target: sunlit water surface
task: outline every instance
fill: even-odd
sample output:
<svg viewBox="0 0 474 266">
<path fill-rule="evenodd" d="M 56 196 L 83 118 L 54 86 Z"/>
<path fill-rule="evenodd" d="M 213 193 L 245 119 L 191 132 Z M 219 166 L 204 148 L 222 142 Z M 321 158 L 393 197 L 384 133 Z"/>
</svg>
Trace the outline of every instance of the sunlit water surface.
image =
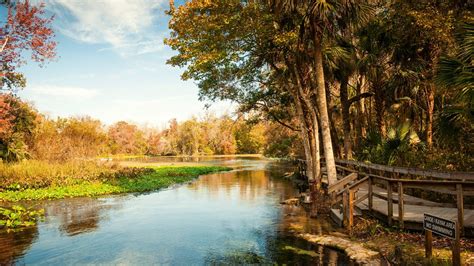
<svg viewBox="0 0 474 266">
<path fill-rule="evenodd" d="M 327 222 L 307 218 L 305 212 L 297 207 L 281 205 L 280 201 L 293 197 L 297 193 L 290 182 L 281 178 L 288 169 L 282 163 L 256 158 L 210 157 L 192 160 L 208 164 L 234 166 L 234 171 L 203 176 L 191 183 L 149 193 L 107 196 L 94 199 L 82 198 L 48 201 L 36 203 L 36 207 L 46 209 L 46 219 L 34 228 L 16 233 L 0 233 L 0 264 L 36 264 L 53 265 L 76 264 L 169 264 L 173 265 L 247 263 L 330 264 L 352 264 L 345 255 L 331 249 L 315 246 L 295 238 L 288 232 L 291 224 L 301 224 L 307 232 L 320 233 L 332 229 Z M 147 161 L 184 161 L 179 158 L 160 158 Z"/>
</svg>

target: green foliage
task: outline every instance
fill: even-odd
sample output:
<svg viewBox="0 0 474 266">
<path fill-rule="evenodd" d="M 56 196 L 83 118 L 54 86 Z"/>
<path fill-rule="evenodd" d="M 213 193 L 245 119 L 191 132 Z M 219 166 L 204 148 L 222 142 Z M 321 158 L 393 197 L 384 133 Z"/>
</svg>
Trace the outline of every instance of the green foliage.
<svg viewBox="0 0 474 266">
<path fill-rule="evenodd" d="M 266 144 L 264 148 L 264 155 L 268 157 L 279 158 L 301 158 L 303 153 L 302 148 L 301 142 L 298 133 L 274 124 L 267 127 L 265 135 L 267 139 Z"/>
<path fill-rule="evenodd" d="M 6 230 L 11 230 L 18 229 L 22 227 L 28 227 L 36 225 L 37 222 L 43 219 L 44 215 L 44 209 L 36 210 L 18 205 L 15 205 L 10 208 L 0 208 L 0 228 L 3 227 L 8 229 Z"/>
<path fill-rule="evenodd" d="M 453 102 L 444 109 L 442 115 L 454 122 L 458 122 L 464 119 L 470 121 L 470 123 L 474 123 L 474 36 L 474 19 L 463 24 L 457 35 L 458 46 L 454 56 L 443 56 L 440 60 L 436 80 L 439 85 L 455 95 Z"/>
<path fill-rule="evenodd" d="M 363 148 L 358 153 L 357 157 L 359 160 L 368 161 L 374 163 L 389 165 L 403 165 L 411 159 L 411 155 L 419 149 L 423 149 L 418 137 L 411 127 L 410 123 L 406 122 L 397 127 L 388 129 L 387 138 L 383 138 L 377 131 L 370 131 L 361 146 Z"/>
<path fill-rule="evenodd" d="M 16 177 L 26 174 L 29 176 L 23 178 L 21 183 L 10 183 L 8 186 L 4 185 L 3 190 L 0 190 L 0 200 L 11 201 L 30 200 L 55 199 L 85 196 L 92 197 L 101 195 L 134 192 L 142 192 L 154 190 L 169 186 L 173 184 L 187 182 L 201 175 L 221 171 L 231 170 L 230 168 L 213 166 L 175 167 L 140 168 L 120 168 L 116 169 L 102 165 L 102 166 L 89 164 L 71 165 L 64 167 L 57 165 L 38 163 L 37 167 L 31 168 L 25 164 L 5 166 L 0 170 L 7 170 L 7 173 L 12 174 Z M 33 173 L 40 173 L 40 176 Z M 42 184 L 40 187 L 36 184 Z"/>
<path fill-rule="evenodd" d="M 264 146 L 266 143 L 265 135 L 265 131 L 266 127 L 262 124 L 252 124 L 244 122 L 240 122 L 237 127 L 238 128 L 234 131 L 234 135 L 236 140 L 238 153 L 243 154 L 258 154 L 262 153 Z"/>
</svg>

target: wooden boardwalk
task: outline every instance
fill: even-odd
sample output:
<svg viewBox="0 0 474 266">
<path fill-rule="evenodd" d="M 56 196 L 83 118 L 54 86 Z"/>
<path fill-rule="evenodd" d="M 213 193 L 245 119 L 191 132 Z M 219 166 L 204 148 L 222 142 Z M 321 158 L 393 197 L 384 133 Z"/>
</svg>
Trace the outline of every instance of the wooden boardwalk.
<svg viewBox="0 0 474 266">
<path fill-rule="evenodd" d="M 457 208 L 451 207 L 444 207 L 436 206 L 438 203 L 430 201 L 404 194 L 403 198 L 418 205 L 404 204 L 404 211 L 403 218 L 406 224 L 412 226 L 406 226 L 410 229 L 421 229 L 422 227 L 424 213 L 426 213 L 442 217 L 449 220 L 457 220 L 458 212 Z M 372 210 L 379 213 L 381 215 L 386 217 L 388 214 L 388 204 L 387 200 L 375 196 L 372 203 Z M 468 231 L 474 230 L 474 209 L 464 209 L 464 227 L 471 229 Z M 399 208 L 398 203 L 398 193 L 392 193 L 392 200 L 394 201 L 393 212 L 393 220 L 397 222 L 399 218 L 398 213 Z M 368 198 L 355 205 L 363 213 L 369 213 L 369 207 Z M 377 187 L 372 190 L 373 191 L 373 192 L 386 197 L 388 196 L 387 190 Z M 357 197 L 361 197 L 369 192 L 367 187 L 361 187 L 357 193 Z"/>
<path fill-rule="evenodd" d="M 385 222 L 390 226 L 397 226 L 403 229 L 423 230 L 424 213 L 441 217 L 449 220 L 456 221 L 464 236 L 469 237 L 474 237 L 474 208 L 464 204 L 465 197 L 474 197 L 474 172 L 443 172 L 412 168 L 405 168 L 363 163 L 354 161 L 336 160 L 339 181 L 326 187 L 332 199 L 331 217 L 339 224 L 352 229 L 353 217 L 361 214 L 373 216 Z M 450 203 L 444 202 L 437 202 L 413 196 L 406 193 L 407 189 L 414 191 L 425 191 L 430 194 L 432 199 L 442 196 L 446 198 L 448 194 L 454 201 Z M 304 162 L 300 168 L 300 173 L 305 173 Z"/>
</svg>

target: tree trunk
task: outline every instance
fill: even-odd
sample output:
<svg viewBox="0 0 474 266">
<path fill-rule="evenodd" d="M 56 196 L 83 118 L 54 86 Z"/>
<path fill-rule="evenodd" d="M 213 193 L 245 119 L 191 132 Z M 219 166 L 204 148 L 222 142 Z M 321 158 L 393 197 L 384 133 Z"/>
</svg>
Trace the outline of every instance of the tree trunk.
<svg viewBox="0 0 474 266">
<path fill-rule="evenodd" d="M 0 53 L 3 52 L 3 51 L 5 48 L 9 40 L 9 36 L 8 35 L 5 39 L 5 40 L 2 45 L 0 49 Z"/>
<path fill-rule="evenodd" d="M 366 112 L 366 108 L 365 104 L 366 98 L 364 98 L 357 102 L 358 107 L 359 105 L 361 120 L 361 133 L 362 138 L 365 138 L 367 134 L 367 128 L 366 130 L 367 121 Z M 360 81 L 357 86 L 357 94 L 359 95 L 361 95 L 366 92 L 364 91 L 365 85 L 365 80 L 363 76 L 361 76 Z"/>
<path fill-rule="evenodd" d="M 304 92 L 303 83 L 303 79 L 296 65 L 293 65 L 292 72 L 297 84 L 297 91 L 298 99 L 302 100 L 311 115 L 310 123 L 306 122 L 305 109 L 300 101 L 300 109 L 307 126 L 307 130 L 310 147 L 311 151 L 312 173 L 313 174 L 312 178 L 315 184 L 316 192 L 320 189 L 321 185 L 320 156 L 319 145 L 318 124 L 316 111 L 314 108 L 308 95 Z M 311 124 L 311 136 L 309 127 Z"/>
<path fill-rule="evenodd" d="M 342 158 L 343 156 L 343 151 L 340 147 L 339 142 L 338 131 L 335 125 L 336 125 L 334 121 L 335 121 L 333 115 L 334 113 L 330 107 L 329 110 L 329 121 L 331 136 L 332 143 L 334 155 L 337 158 Z M 329 102 L 328 106 L 332 106 L 330 102 Z"/>
<path fill-rule="evenodd" d="M 319 129 L 319 125 L 318 118 L 315 111 L 314 113 L 313 111 L 312 121 L 313 119 L 313 135 L 314 143 L 313 148 L 314 152 L 313 156 L 314 173 L 316 181 L 316 190 L 319 191 L 321 187 L 321 170 L 320 161 L 321 157 L 320 156 L 320 152 Z"/>
<path fill-rule="evenodd" d="M 317 114 L 315 109 L 311 102 L 311 101 L 307 95 L 300 95 L 311 115 L 311 123 L 312 127 L 310 139 L 311 141 L 312 159 L 313 167 L 313 171 L 315 182 L 315 188 L 318 192 L 321 187 L 321 172 L 320 165 L 319 132 L 319 124 Z M 300 86 L 299 92 L 300 94 L 304 93 L 302 88 Z"/>
<path fill-rule="evenodd" d="M 350 116 L 349 109 L 350 111 L 350 106 L 348 100 L 348 82 L 347 78 L 345 78 L 341 80 L 340 89 L 340 98 L 342 110 L 341 114 L 342 114 L 343 127 L 344 143 L 344 158 L 347 159 L 351 159 L 352 157 L 352 150 L 351 131 Z"/>
<path fill-rule="evenodd" d="M 355 131 L 356 135 L 354 143 L 355 146 L 359 146 L 362 139 L 366 138 L 368 122 L 366 122 L 371 120 L 370 107 L 368 108 L 369 112 L 366 112 L 365 104 L 366 99 L 365 98 L 355 102 L 355 107 L 357 112 L 357 116 L 354 122 Z M 356 91 L 357 95 L 361 95 L 366 92 L 364 91 L 365 85 L 365 80 L 364 76 L 360 76 L 356 87 Z M 371 99 L 367 99 L 369 103 L 371 103 Z"/>
<path fill-rule="evenodd" d="M 300 97 L 295 97 L 295 103 L 300 122 L 301 136 L 302 136 L 305 155 L 306 163 L 306 167 L 307 175 L 309 180 L 314 180 L 315 176 L 314 175 L 313 169 L 314 169 L 313 165 L 311 147 L 311 142 L 309 136 L 308 128 L 306 122 L 305 116 L 303 111 L 302 104 L 299 98 Z"/>
<path fill-rule="evenodd" d="M 384 119 L 385 107 L 385 105 L 382 91 L 381 86 L 377 86 L 373 89 L 375 89 L 375 102 L 376 122 L 378 130 L 382 137 L 386 137 L 386 127 Z"/>
<path fill-rule="evenodd" d="M 433 145 L 433 123 L 434 107 L 435 93 L 434 89 L 434 85 L 430 85 L 428 88 L 427 107 L 427 111 L 426 132 L 426 141 L 429 149 L 430 148 L 431 149 Z"/>
<path fill-rule="evenodd" d="M 319 113 L 322 136 L 323 145 L 328 179 L 328 185 L 334 184 L 337 180 L 337 176 L 336 167 L 333 149 L 332 144 L 328 112 L 326 96 L 325 81 L 324 75 L 323 64 L 321 41 L 320 37 L 315 37 L 315 71 L 317 87 L 317 102 Z"/>
</svg>

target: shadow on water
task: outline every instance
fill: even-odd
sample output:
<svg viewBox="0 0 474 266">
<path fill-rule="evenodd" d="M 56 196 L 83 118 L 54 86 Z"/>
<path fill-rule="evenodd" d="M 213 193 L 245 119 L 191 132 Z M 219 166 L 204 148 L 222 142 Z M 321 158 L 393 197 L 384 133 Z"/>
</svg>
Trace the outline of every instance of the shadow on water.
<svg viewBox="0 0 474 266">
<path fill-rule="evenodd" d="M 289 169 L 284 164 L 255 158 L 219 158 L 215 160 L 209 158 L 204 162 L 231 166 L 239 170 L 203 176 L 189 184 L 144 194 L 109 196 L 96 199 L 84 198 L 47 201 L 34 204 L 46 209 L 46 220 L 31 230 L 16 233 L 0 234 L 0 264 L 16 263 L 21 264 L 151 264 L 155 263 L 176 264 L 260 264 L 283 263 L 301 265 L 314 264 L 353 264 L 343 253 L 311 244 L 295 237 L 291 232 L 295 228 L 316 234 L 332 231 L 331 224 L 324 220 L 310 219 L 300 207 L 280 205 L 280 201 L 296 196 L 296 192 L 291 183 L 280 177 Z"/>
<path fill-rule="evenodd" d="M 86 198 L 81 198 L 77 199 L 71 199 L 67 201 L 55 201 L 46 204 L 45 209 L 48 218 L 53 218 L 58 220 L 59 224 L 59 231 L 66 235 L 71 236 L 92 232 L 98 230 L 101 221 L 105 221 L 109 219 L 108 212 L 113 209 L 117 210 L 120 209 L 120 204 L 115 203 L 113 204 L 108 204 L 102 200 Z"/>
<path fill-rule="evenodd" d="M 9 265 L 13 264 L 18 257 L 22 257 L 25 253 L 30 248 L 33 243 L 37 238 L 38 234 L 38 230 L 36 226 L 26 229 L 21 232 L 14 233 L 0 232 L 0 265 Z"/>
</svg>

